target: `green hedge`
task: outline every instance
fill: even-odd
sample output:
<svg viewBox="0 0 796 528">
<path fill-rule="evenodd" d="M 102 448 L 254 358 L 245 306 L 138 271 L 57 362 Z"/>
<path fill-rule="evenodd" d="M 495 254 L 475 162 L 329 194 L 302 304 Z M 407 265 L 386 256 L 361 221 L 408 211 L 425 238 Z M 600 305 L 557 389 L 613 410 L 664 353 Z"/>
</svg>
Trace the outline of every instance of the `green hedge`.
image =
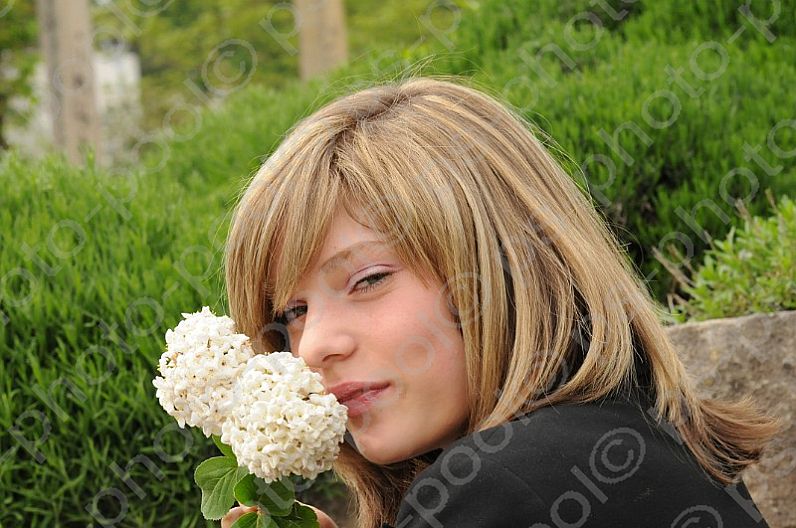
<svg viewBox="0 0 796 528">
<path fill-rule="evenodd" d="M 0 378 L 3 384 L 0 418 L 5 434 L 0 437 L 0 526 L 79 526 L 118 519 L 116 526 L 213 526 L 200 518 L 198 489 L 191 478 L 196 464 L 217 451 L 210 440 L 192 428 L 182 430 L 158 405 L 151 382 L 164 346 L 164 331 L 179 322 L 182 312 L 194 311 L 206 304 L 218 312 L 225 312 L 221 263 L 227 224 L 227 201 L 236 183 L 232 178 L 224 200 L 217 194 L 199 192 L 194 184 L 143 170 L 116 177 L 94 169 L 76 170 L 54 156 L 35 164 L 11 154 L 0 162 L 0 224 L 2 228 L 0 342 Z M 332 478 L 328 473 L 305 493 L 315 492 Z"/>
<path fill-rule="evenodd" d="M 672 247 L 697 260 L 709 246 L 711 237 L 722 237 L 742 222 L 732 202 L 743 197 L 751 214 L 771 214 L 763 193 L 768 188 L 776 195 L 796 195 L 796 128 L 792 124 L 792 89 L 796 82 L 796 29 L 785 23 L 794 16 L 796 1 L 781 2 L 781 15 L 770 27 L 777 37 L 770 43 L 739 10 L 743 2 L 715 2 L 715 20 L 697 16 L 702 8 L 687 2 L 607 2 L 614 12 L 628 11 L 616 21 L 589 0 L 528 2 L 488 0 L 473 8 L 465 2 L 459 22 L 438 33 L 436 38 L 400 56 L 373 54 L 307 87 L 284 90 L 284 106 L 274 113 L 267 103 L 271 94 L 256 86 L 238 92 L 224 109 L 202 123 L 197 134 L 179 146 L 165 172 L 187 177 L 198 174 L 211 190 L 233 175 L 249 174 L 276 145 L 279 136 L 275 133 L 335 96 L 375 80 L 395 79 L 409 72 L 471 76 L 479 85 L 503 98 L 555 140 L 552 150 L 575 178 L 585 178 L 594 200 L 637 264 L 655 297 L 662 303 L 678 288 L 671 275 L 654 256 L 653 248 L 668 254 Z M 677 33 L 666 39 L 659 33 L 655 20 L 676 20 Z M 594 30 L 594 16 L 603 24 L 602 34 Z M 701 38 L 711 30 L 714 41 Z M 767 6 L 757 4 L 754 9 L 763 12 Z M 744 27 L 730 43 L 726 41 Z"/>
<path fill-rule="evenodd" d="M 678 303 L 673 312 L 677 322 L 695 321 L 785 310 L 796 310 L 796 201 L 783 196 L 771 217 L 754 217 L 744 214 L 743 227 L 738 230 L 732 229 L 724 240 L 717 240 L 704 256 L 701 264 L 690 277 L 683 274 L 684 290 L 690 299 Z"/>
<path fill-rule="evenodd" d="M 576 178 L 582 169 L 595 201 L 638 265 L 656 298 L 663 302 L 677 287 L 671 276 L 653 256 L 653 247 L 668 253 L 667 245 L 680 249 L 691 259 L 698 259 L 709 246 L 709 236 L 723 236 L 743 221 L 735 212 L 733 198 L 749 197 L 745 205 L 752 214 L 771 214 L 764 192 L 768 188 L 776 195 L 796 195 L 796 127 L 793 121 L 792 86 L 796 85 L 796 1 L 754 2 L 754 13 L 768 13 L 780 6 L 780 15 L 764 34 L 739 10 L 745 2 L 718 1 L 706 6 L 697 2 L 593 2 L 589 0 L 535 2 L 487 0 L 478 9 L 498 16 L 464 17 L 456 34 L 457 46 L 435 65 L 449 73 L 471 72 L 474 78 L 511 102 L 518 111 L 553 137 L 563 152 L 555 152 Z M 627 12 L 617 21 L 601 5 L 610 5 L 612 14 Z"/>
<path fill-rule="evenodd" d="M 36 164 L 10 155 L 0 164 L 0 224 L 2 228 L 2 309 L 9 321 L 0 328 L 0 369 L 4 398 L 0 404 L 3 432 L 0 449 L 5 455 L 0 464 L 0 526 L 83 526 L 119 515 L 125 519 L 118 526 L 197 526 L 198 499 L 190 475 L 194 463 L 213 452 L 200 433 L 173 428 L 177 424 L 158 407 L 151 384 L 166 328 L 176 324 L 182 311 L 192 310 L 202 302 L 217 306 L 219 285 L 206 260 L 218 251 L 222 238 L 206 237 L 213 215 L 200 214 L 199 203 L 176 179 L 133 173 L 116 179 L 94 169 L 76 170 L 54 157 Z M 154 469 L 133 462 L 129 488 L 113 470 L 125 467 L 136 457 L 147 457 Z M 99 512 L 95 518 L 86 509 L 96 499 Z"/>
<path fill-rule="evenodd" d="M 212 526 L 200 519 L 198 490 L 191 480 L 193 468 L 216 449 L 198 431 L 178 429 L 157 404 L 151 384 L 166 329 L 177 323 L 181 313 L 207 305 L 226 312 L 221 257 L 231 209 L 250 175 L 276 146 L 289 126 L 333 97 L 376 79 L 391 78 L 416 65 L 418 72 L 469 75 L 509 101 L 558 141 L 557 156 L 573 171 L 590 156 L 618 166 L 613 175 L 596 162 L 585 166 L 585 175 L 597 203 L 651 281 L 650 285 L 662 303 L 677 284 L 651 253 L 679 232 L 694 246 L 689 261 L 699 261 L 710 245 L 678 214 L 703 204 L 695 220 L 717 240 L 740 228 L 743 219 L 720 193 L 722 179 L 734 168 L 740 176 L 753 174 L 758 186 L 746 206 L 752 215 L 771 214 L 764 190 L 779 196 L 796 194 L 795 131 L 781 124 L 792 118 L 794 69 L 793 2 L 782 2 L 782 20 L 771 25 L 778 38 L 772 43 L 750 27 L 724 48 L 728 64 L 715 79 L 700 82 L 689 69 L 690 59 L 708 37 L 722 43 L 736 31 L 738 3 L 719 2 L 710 20 L 685 3 L 633 2 L 625 19 L 605 22 L 605 31 L 590 49 L 575 49 L 596 36 L 592 25 L 578 23 L 568 32 L 568 21 L 590 7 L 592 2 L 482 2 L 476 13 L 464 8 L 460 23 L 431 41 L 403 54 L 375 54 L 315 82 L 278 92 L 252 85 L 233 95 L 221 109 L 203 111 L 179 136 L 154 143 L 143 166 L 116 172 L 71 168 L 55 156 L 35 163 L 10 155 L 0 160 L 0 370 L 4 386 L 0 406 L 0 476 L 0 526 L 101 526 L 86 508 L 95 502 L 106 518 L 121 517 L 116 526 Z M 653 92 L 670 88 L 681 104 L 676 124 L 655 130 L 644 119 L 644 103 Z M 632 121 L 647 135 L 623 132 L 620 145 L 635 162 L 627 165 L 600 135 Z M 750 307 L 765 309 L 765 299 L 784 290 L 777 276 L 750 295 Z M 685 67 L 683 79 L 702 94 L 692 98 L 680 85 L 668 82 L 666 66 Z M 533 56 L 550 43 L 558 45 L 568 60 L 547 52 L 538 64 Z M 716 66 L 724 55 L 704 53 L 697 63 L 707 70 Z M 652 117 L 666 115 L 664 98 L 648 106 Z M 730 195 L 747 194 L 741 178 L 727 188 Z M 677 32 L 669 39 L 659 32 L 676 21 Z M 746 144 L 757 150 L 758 160 L 743 151 Z M 693 290 L 694 297 L 711 298 L 707 290 Z"/>
</svg>

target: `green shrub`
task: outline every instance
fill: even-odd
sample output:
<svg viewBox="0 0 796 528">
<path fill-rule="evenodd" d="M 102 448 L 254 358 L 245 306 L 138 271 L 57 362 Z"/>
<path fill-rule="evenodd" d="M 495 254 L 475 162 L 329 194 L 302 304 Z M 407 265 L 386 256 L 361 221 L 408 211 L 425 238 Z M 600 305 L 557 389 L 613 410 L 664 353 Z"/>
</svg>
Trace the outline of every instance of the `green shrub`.
<svg viewBox="0 0 796 528">
<path fill-rule="evenodd" d="M 696 2 L 685 0 L 672 0 L 661 2 L 647 0 L 643 2 L 643 12 L 633 24 L 625 26 L 625 34 L 630 39 L 658 40 L 662 42 L 669 42 L 690 40 L 723 42 L 736 39 L 745 40 L 749 39 L 762 43 L 773 43 L 781 36 L 796 37 L 796 12 L 792 0 L 713 0 L 709 2 Z"/>
<path fill-rule="evenodd" d="M 776 195 L 795 195 L 796 187 L 796 131 L 792 124 L 792 87 L 796 82 L 794 25 L 782 23 L 794 17 L 794 1 L 776 2 L 782 11 L 771 31 L 783 31 L 770 43 L 738 9 L 744 3 L 727 1 L 711 3 L 712 17 L 698 16 L 706 7 L 693 2 L 609 2 L 615 11 L 627 8 L 622 20 L 614 20 L 595 2 L 533 2 L 487 0 L 477 8 L 481 16 L 467 16 L 454 36 L 456 53 L 443 53 L 436 69 L 455 74 L 469 72 L 481 84 L 508 100 L 520 113 L 556 140 L 552 150 L 573 176 L 585 179 L 596 204 L 627 248 L 656 298 L 662 302 L 678 287 L 669 273 L 652 256 L 652 251 L 673 243 L 683 247 L 689 259 L 699 258 L 707 248 L 710 236 L 721 237 L 741 222 L 732 203 L 742 196 L 751 214 L 771 213 L 763 193 L 768 188 Z M 588 12 L 604 23 L 602 32 L 583 20 Z M 754 8 L 762 12 L 767 7 L 758 3 Z M 736 39 L 728 39 L 741 27 Z"/>
<path fill-rule="evenodd" d="M 682 15 L 703 9 L 688 3 L 609 2 L 613 11 L 628 10 L 619 21 L 588 0 L 528 2 L 490 0 L 463 10 L 464 16 L 448 33 L 400 56 L 371 55 L 308 86 L 297 85 L 277 94 L 256 86 L 246 87 L 202 124 L 192 139 L 172 148 L 174 156 L 163 170 L 180 178 L 200 177 L 211 190 L 228 184 L 231 175 L 249 174 L 275 147 L 283 130 L 333 97 L 373 82 L 402 76 L 408 71 L 429 74 L 471 75 L 477 83 L 509 103 L 556 141 L 550 147 L 574 178 L 584 179 L 596 204 L 631 255 L 656 298 L 663 303 L 678 285 L 651 253 L 673 243 L 687 249 L 688 259 L 699 258 L 708 246 L 710 236 L 721 237 L 741 222 L 732 203 L 734 198 L 747 196 L 745 205 L 753 215 L 771 212 L 762 192 L 770 188 L 775 195 L 796 195 L 796 130 L 789 126 L 792 103 L 791 86 L 796 85 L 796 64 L 792 61 L 796 38 L 785 33 L 771 43 L 748 27 L 732 43 L 725 42 L 735 24 L 747 20 L 738 10 L 739 2 L 717 2 L 720 23 Z M 651 21 L 663 11 L 670 5 L 682 34 L 668 41 L 659 37 Z M 698 37 L 713 28 L 722 39 L 720 48 L 706 47 Z M 606 28 L 598 36 L 593 24 L 572 22 L 593 11 Z M 271 105 L 272 98 L 281 98 L 283 105 Z M 782 2 L 783 14 L 793 2 Z"/>
<path fill-rule="evenodd" d="M 671 267 L 676 277 L 710 247 L 710 240 L 739 232 L 743 219 L 725 198 L 749 195 L 744 205 L 755 216 L 771 212 L 762 192 L 796 196 L 796 133 L 783 124 L 792 118 L 792 86 L 796 84 L 794 24 L 774 23 L 778 38 L 772 43 L 749 28 L 730 44 L 725 41 L 739 22 L 736 2 L 717 2 L 713 18 L 704 18 L 697 4 L 635 2 L 622 20 L 607 19 L 599 40 L 592 25 L 567 23 L 595 2 L 500 2 L 489 0 L 474 11 L 466 9 L 459 25 L 405 53 L 368 55 L 323 79 L 277 91 L 252 84 L 232 95 L 225 106 L 203 112 L 149 150 L 146 162 L 126 173 L 72 168 L 55 156 L 35 163 L 10 155 L 0 160 L 0 371 L 3 387 L 0 403 L 0 438 L 0 526 L 84 526 L 100 522 L 85 509 L 95 500 L 106 518 L 123 517 L 115 526 L 212 526 L 201 519 L 198 490 L 190 478 L 197 463 L 216 451 L 211 442 L 194 429 L 181 430 L 158 406 L 151 383 L 166 329 L 177 324 L 181 313 L 207 306 L 226 313 L 221 257 L 231 209 L 248 179 L 293 123 L 335 96 L 418 67 L 419 73 L 468 75 L 508 101 L 555 139 L 554 152 L 576 178 L 581 164 L 592 195 L 663 303 L 676 285 L 665 268 L 648 254 L 688 240 L 690 253 Z M 726 277 L 717 255 L 695 282 L 688 317 L 716 316 L 718 309 L 733 306 L 733 313 L 793 307 L 793 250 L 793 205 L 783 198 L 779 217 L 790 227 L 779 248 L 763 248 L 763 235 L 748 235 L 730 269 L 758 265 L 742 279 Z M 700 82 L 687 68 L 706 37 L 725 43 L 727 66 L 715 79 Z M 643 116 L 667 116 L 666 99 L 648 101 L 649 96 L 669 88 L 681 103 L 676 124 L 659 128 L 650 127 Z M 700 94 L 692 98 L 680 84 L 670 82 L 666 66 L 686 68 L 683 78 Z M 644 134 L 621 133 L 621 150 L 604 139 L 626 123 L 635 123 Z M 721 55 L 703 54 L 697 62 L 705 71 L 721 65 Z M 783 22 L 793 18 L 793 2 L 781 2 Z M 659 31 L 676 25 L 677 30 L 665 39 Z M 733 169 L 741 177 L 721 186 Z M 718 296 L 735 291 L 732 302 Z M 616 10 L 623 7 L 621 0 L 609 1 Z M 588 50 L 577 43 L 592 42 Z"/>
<path fill-rule="evenodd" d="M 196 311 L 204 305 L 225 313 L 220 266 L 226 231 L 226 204 L 214 194 L 199 194 L 178 179 L 143 170 L 116 177 L 92 167 L 77 170 L 54 156 L 34 163 L 11 154 L 0 160 L 0 341 L 0 378 L 3 384 L 0 405 L 0 437 L 0 526 L 97 526 L 116 517 L 118 527 L 167 526 L 214 526 L 200 516 L 200 491 L 191 478 L 197 464 L 217 451 L 210 440 L 192 428 L 183 429 L 159 407 L 151 381 L 157 373 L 157 361 L 165 345 L 164 332 L 180 321 L 182 312 Z M 315 481 L 323 488 L 330 473 Z"/>
<path fill-rule="evenodd" d="M 3 431 L 15 431 L 1 437 L 0 449 L 11 456 L 0 461 L 0 494 L 5 502 L 0 509 L 0 526 L 82 526 L 121 515 L 124 519 L 118 526 L 198 526 L 198 498 L 190 476 L 196 461 L 214 452 L 209 441 L 192 430 L 177 431 L 174 421 L 158 408 L 152 384 L 165 330 L 178 322 L 181 311 L 192 311 L 203 302 L 217 307 L 219 285 L 209 261 L 224 239 L 206 236 L 212 220 L 176 179 L 135 173 L 116 178 L 90 167 L 84 170 L 73 168 L 54 156 L 41 162 L 26 161 L 11 154 L 0 163 L 0 216 L 3 278 L 1 308 L 9 320 L 0 329 L 0 370 L 5 397 L 0 404 Z M 153 471 L 134 461 L 127 486 L 118 474 L 137 456 L 151 460 Z M 93 517 L 86 509 L 96 499 L 101 516 Z"/>
<path fill-rule="evenodd" d="M 711 248 L 707 250 L 701 264 L 691 278 L 685 278 L 684 292 L 689 296 L 688 300 L 680 299 L 673 313 L 677 321 L 681 322 L 740 316 L 753 313 L 796 309 L 796 202 L 786 196 L 781 198 L 773 216 L 767 218 L 744 216 L 743 226 L 739 231 L 732 227 L 726 239 L 715 241 Z"/>
</svg>

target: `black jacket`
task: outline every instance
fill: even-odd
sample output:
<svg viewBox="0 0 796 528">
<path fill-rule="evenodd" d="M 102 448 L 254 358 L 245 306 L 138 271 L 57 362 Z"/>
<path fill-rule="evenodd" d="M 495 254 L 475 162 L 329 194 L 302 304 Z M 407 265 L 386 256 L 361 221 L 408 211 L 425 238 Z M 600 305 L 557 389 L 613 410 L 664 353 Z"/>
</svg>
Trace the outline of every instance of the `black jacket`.
<svg viewBox="0 0 796 528">
<path fill-rule="evenodd" d="M 401 503 L 395 526 L 384 524 L 382 528 L 649 528 L 706 528 L 769 527 L 752 500 L 742 479 L 730 486 L 722 486 L 704 472 L 668 423 L 658 424 L 647 410 L 652 407 L 652 400 L 635 392 L 629 397 L 614 397 L 587 404 L 567 404 L 543 408 L 501 425 L 461 438 L 449 446 L 427 453 L 435 462 L 416 477 Z"/>
</svg>

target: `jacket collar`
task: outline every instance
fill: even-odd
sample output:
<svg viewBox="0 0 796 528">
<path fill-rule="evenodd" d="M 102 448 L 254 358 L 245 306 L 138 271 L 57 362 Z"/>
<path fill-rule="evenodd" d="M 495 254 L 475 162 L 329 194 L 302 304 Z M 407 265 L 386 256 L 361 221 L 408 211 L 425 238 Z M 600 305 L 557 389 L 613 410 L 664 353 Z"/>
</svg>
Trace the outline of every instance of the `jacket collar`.
<svg viewBox="0 0 796 528">
<path fill-rule="evenodd" d="M 443 448 L 436 448 L 417 456 L 421 459 L 429 463 L 434 463 L 440 455 L 444 450 Z"/>
</svg>

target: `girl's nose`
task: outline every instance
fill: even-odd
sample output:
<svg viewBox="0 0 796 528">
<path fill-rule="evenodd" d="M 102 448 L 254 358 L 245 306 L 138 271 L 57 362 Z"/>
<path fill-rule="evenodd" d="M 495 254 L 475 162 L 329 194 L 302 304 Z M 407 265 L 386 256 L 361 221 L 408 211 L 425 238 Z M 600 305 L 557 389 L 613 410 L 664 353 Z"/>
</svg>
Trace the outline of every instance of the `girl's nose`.
<svg viewBox="0 0 796 528">
<path fill-rule="evenodd" d="M 355 340 L 352 328 L 351 318 L 340 312 L 335 313 L 328 309 L 321 311 L 325 313 L 311 313 L 311 308 L 305 316 L 305 324 L 298 343 L 297 350 L 298 354 L 311 369 L 319 370 L 328 368 L 331 362 L 335 360 L 341 360 L 349 356 L 355 348 Z"/>
</svg>

